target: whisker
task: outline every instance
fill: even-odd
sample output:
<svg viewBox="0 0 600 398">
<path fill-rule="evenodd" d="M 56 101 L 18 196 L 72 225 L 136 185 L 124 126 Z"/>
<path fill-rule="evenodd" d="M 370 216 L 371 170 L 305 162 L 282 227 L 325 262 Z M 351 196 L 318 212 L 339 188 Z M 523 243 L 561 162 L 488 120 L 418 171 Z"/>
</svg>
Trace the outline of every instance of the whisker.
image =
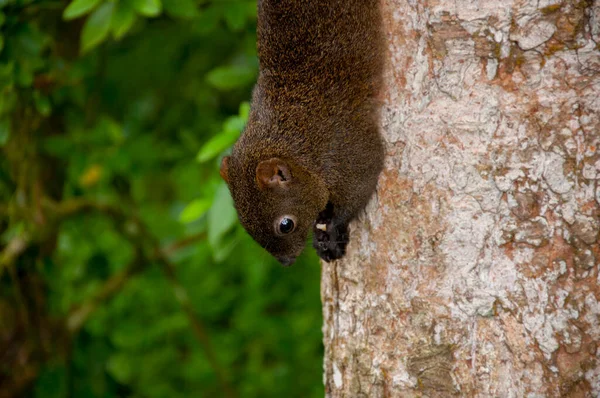
<svg viewBox="0 0 600 398">
<path fill-rule="evenodd" d="M 263 252 L 262 250 L 260 266 L 265 266 L 268 262 L 268 257 L 272 255 L 271 254 L 268 250 L 270 243 L 269 241 L 264 248 Z"/>
</svg>

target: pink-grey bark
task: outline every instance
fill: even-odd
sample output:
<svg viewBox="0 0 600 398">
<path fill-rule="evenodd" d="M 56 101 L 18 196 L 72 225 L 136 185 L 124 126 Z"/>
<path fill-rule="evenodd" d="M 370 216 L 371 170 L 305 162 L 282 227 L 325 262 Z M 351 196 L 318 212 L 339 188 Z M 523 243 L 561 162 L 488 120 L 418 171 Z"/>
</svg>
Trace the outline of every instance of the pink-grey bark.
<svg viewBox="0 0 600 398">
<path fill-rule="evenodd" d="M 382 0 L 389 47 L 385 102 L 381 117 L 388 158 L 375 195 L 362 218 L 353 224 L 347 258 L 323 266 L 322 281 L 325 354 L 324 372 L 327 397 L 442 397 L 454 395 L 472 397 L 600 397 L 600 245 L 600 0 Z"/>
</svg>

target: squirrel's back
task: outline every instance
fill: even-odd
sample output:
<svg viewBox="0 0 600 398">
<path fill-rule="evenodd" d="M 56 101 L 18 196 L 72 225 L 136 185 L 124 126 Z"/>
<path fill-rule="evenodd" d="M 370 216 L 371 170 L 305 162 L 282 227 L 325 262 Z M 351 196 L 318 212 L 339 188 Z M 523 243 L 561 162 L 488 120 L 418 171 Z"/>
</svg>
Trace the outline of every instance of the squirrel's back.
<svg viewBox="0 0 600 398">
<path fill-rule="evenodd" d="M 379 0 L 260 0 L 258 6 L 258 52 L 262 74 L 273 77 L 276 82 L 283 84 L 299 81 L 319 85 L 322 90 L 328 88 L 339 90 L 341 85 L 346 85 L 355 92 L 360 89 L 362 95 L 373 95 L 378 86 L 382 64 L 382 29 Z"/>
<path fill-rule="evenodd" d="M 262 72 L 275 75 L 288 81 L 305 80 L 309 75 L 314 83 L 325 83 L 334 84 L 348 80 L 375 83 L 371 80 L 380 74 L 372 72 L 382 67 L 381 46 L 382 29 L 379 0 L 260 0 L 258 6 L 258 52 Z"/>
<path fill-rule="evenodd" d="M 301 159 L 301 163 L 323 168 L 336 157 L 344 157 L 357 149 L 351 145 L 341 148 L 342 141 L 355 141 L 355 147 L 364 145 L 363 151 L 378 151 L 380 139 L 375 126 L 377 122 L 377 97 L 382 84 L 383 56 L 383 39 L 379 0 L 259 0 L 258 7 L 257 45 L 260 64 L 260 75 L 253 95 L 252 108 L 247 130 L 240 141 L 237 149 L 252 150 L 251 157 L 272 155 L 297 157 L 306 154 L 312 155 Z"/>
</svg>

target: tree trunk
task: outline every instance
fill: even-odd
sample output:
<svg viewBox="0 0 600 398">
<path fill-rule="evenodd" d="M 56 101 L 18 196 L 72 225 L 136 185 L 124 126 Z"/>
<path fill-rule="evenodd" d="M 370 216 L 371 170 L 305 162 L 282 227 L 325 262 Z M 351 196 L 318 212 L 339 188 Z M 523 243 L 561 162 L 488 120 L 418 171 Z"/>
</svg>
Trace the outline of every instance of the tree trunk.
<svg viewBox="0 0 600 398">
<path fill-rule="evenodd" d="M 387 161 L 376 192 L 363 217 L 353 224 L 348 254 L 343 260 L 322 265 L 326 391 L 328 397 L 444 397 L 453 395 L 471 397 L 600 397 L 600 289 L 599 285 L 600 145 L 600 0 L 384 0 L 384 17 L 389 45 L 386 103 L 382 113 L 382 131 L 387 143 Z"/>
</svg>

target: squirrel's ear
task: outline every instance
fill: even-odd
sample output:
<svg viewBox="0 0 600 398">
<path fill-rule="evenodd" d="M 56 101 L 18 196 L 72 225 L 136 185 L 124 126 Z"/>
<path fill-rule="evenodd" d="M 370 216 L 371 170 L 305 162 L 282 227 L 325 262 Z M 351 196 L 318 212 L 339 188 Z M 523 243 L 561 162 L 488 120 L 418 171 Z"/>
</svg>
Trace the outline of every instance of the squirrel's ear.
<svg viewBox="0 0 600 398">
<path fill-rule="evenodd" d="M 229 183 L 228 168 L 229 156 L 225 156 L 222 160 L 220 170 L 220 174 L 223 179 L 226 183 Z"/>
<path fill-rule="evenodd" d="M 273 158 L 259 163 L 256 169 L 256 181 L 261 189 L 268 188 L 272 188 L 284 185 L 292 180 L 292 176 L 288 166 L 285 162 L 277 158 Z"/>
</svg>

